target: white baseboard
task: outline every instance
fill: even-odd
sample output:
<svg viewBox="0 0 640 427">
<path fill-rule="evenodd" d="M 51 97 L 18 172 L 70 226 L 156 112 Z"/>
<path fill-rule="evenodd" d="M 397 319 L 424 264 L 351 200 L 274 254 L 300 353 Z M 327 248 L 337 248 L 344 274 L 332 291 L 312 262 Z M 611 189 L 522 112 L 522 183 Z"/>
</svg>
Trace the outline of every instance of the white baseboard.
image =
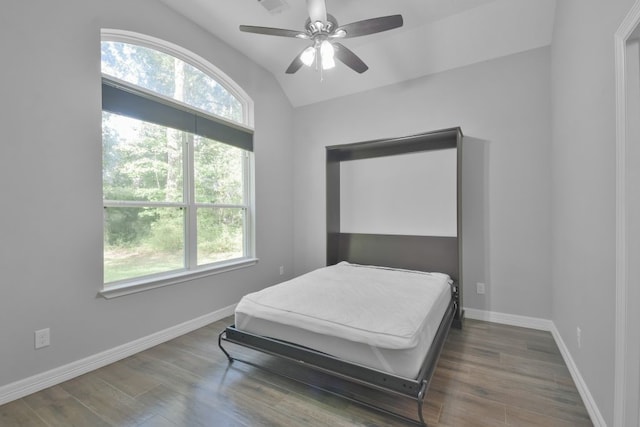
<svg viewBox="0 0 640 427">
<path fill-rule="evenodd" d="M 490 322 L 539 330 L 550 331 L 554 323 L 550 320 L 530 317 L 482 310 L 466 308 L 464 309 L 465 317 L 470 319 L 481 320 Z"/>
<path fill-rule="evenodd" d="M 554 323 L 550 320 L 481 310 L 465 308 L 465 316 L 470 319 L 487 321 L 489 322 L 509 325 L 547 331 L 551 333 L 556 343 L 586 408 L 595 427 L 608 427 L 600 411 L 568 349 Z"/>
<path fill-rule="evenodd" d="M 125 344 L 48 371 L 0 387 L 0 405 L 4 404 L 58 384 L 125 358 L 172 339 L 190 332 L 231 315 L 234 313 L 235 304 L 191 320 Z"/>
<path fill-rule="evenodd" d="M 551 330 L 551 332 L 569 370 L 573 380 L 581 396 L 587 410 L 595 427 L 606 427 L 607 425 L 602 415 L 599 410 L 595 401 L 588 388 L 575 363 L 571 356 L 565 343 L 555 325 L 554 323 Z"/>
</svg>

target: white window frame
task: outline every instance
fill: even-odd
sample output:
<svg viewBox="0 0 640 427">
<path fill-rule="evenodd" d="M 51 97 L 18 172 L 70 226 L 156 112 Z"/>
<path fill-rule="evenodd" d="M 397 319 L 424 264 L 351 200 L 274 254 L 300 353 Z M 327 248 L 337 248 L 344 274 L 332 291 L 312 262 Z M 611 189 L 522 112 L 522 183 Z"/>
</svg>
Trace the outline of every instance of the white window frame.
<svg viewBox="0 0 640 427">
<path fill-rule="evenodd" d="M 196 250 L 188 247 L 187 241 L 195 242 L 196 234 L 196 213 L 198 207 L 208 207 L 213 205 L 198 203 L 187 198 L 183 202 L 171 203 L 137 202 L 123 202 L 105 201 L 105 207 L 132 207 L 157 205 L 163 207 L 171 206 L 187 208 L 186 227 L 185 257 L 186 269 L 162 273 L 105 284 L 99 294 L 106 298 L 112 298 L 184 282 L 251 266 L 258 262 L 255 252 L 255 218 L 254 169 L 253 152 L 247 151 L 243 166 L 245 183 L 244 188 L 245 205 L 215 205 L 219 207 L 239 207 L 245 209 L 244 257 L 200 266 L 196 265 Z M 253 132 L 254 103 L 243 89 L 216 67 L 204 59 L 181 47 L 163 40 L 133 32 L 113 29 L 102 29 L 101 34 L 101 41 L 111 41 L 132 44 L 156 50 L 175 57 L 193 66 L 208 75 L 221 85 L 241 103 L 243 112 L 243 123 L 238 123 L 180 102 L 110 76 L 103 75 L 103 79 L 106 83 L 162 101 L 178 107 L 204 115 L 226 124 Z M 192 186 L 191 179 L 193 156 L 192 150 L 184 151 L 185 186 Z"/>
</svg>

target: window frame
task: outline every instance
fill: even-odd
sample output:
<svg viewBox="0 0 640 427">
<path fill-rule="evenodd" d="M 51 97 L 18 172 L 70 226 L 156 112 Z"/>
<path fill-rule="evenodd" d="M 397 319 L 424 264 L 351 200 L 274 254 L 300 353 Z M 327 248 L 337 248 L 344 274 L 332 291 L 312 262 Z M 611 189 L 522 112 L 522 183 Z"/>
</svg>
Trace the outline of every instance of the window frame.
<svg viewBox="0 0 640 427">
<path fill-rule="evenodd" d="M 104 283 L 104 270 L 102 290 L 98 293 L 107 299 L 184 282 L 251 266 L 258 262 L 255 251 L 255 189 L 253 152 L 235 144 L 246 153 L 243 160 L 244 186 L 244 203 L 240 205 L 198 203 L 195 199 L 192 178 L 194 162 L 193 148 L 183 147 L 183 166 L 184 180 L 183 189 L 186 194 L 182 202 L 112 201 L 103 199 L 103 208 L 112 207 L 175 207 L 184 209 L 185 215 L 185 268 L 112 282 Z M 173 56 L 198 69 L 212 78 L 241 103 L 243 114 L 243 123 L 239 123 L 124 81 L 109 75 L 102 74 L 102 88 L 106 86 L 170 107 L 207 120 L 217 126 L 253 133 L 253 102 L 243 89 L 221 71 L 203 58 L 181 47 L 159 39 L 134 32 L 109 29 L 102 29 L 100 41 L 120 42 L 145 47 Z M 197 209 L 213 207 L 243 208 L 245 212 L 244 237 L 244 257 L 197 266 L 197 254 Z M 193 134 L 197 134 L 187 129 L 180 129 Z M 164 124 L 159 126 L 170 127 Z"/>
</svg>

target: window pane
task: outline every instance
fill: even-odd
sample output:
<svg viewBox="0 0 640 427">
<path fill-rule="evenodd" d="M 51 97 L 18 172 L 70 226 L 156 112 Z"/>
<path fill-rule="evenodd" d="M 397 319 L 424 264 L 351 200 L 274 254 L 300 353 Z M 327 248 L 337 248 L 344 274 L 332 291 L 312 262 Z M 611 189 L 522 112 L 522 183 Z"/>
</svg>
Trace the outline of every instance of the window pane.
<svg viewBox="0 0 640 427">
<path fill-rule="evenodd" d="M 196 203 L 235 204 L 244 204 L 243 178 L 244 174 L 243 166 L 244 150 L 212 140 L 200 137 L 195 137 L 194 147 L 195 189 Z"/>
<path fill-rule="evenodd" d="M 208 75 L 196 68 L 175 57 L 153 49 L 121 42 L 103 41 L 101 45 L 102 72 L 112 76 L 192 106 L 239 123 L 243 123 L 243 116 L 242 105 L 235 97 Z"/>
<path fill-rule="evenodd" d="M 184 210 L 177 208 L 133 208 L 109 207 L 105 209 L 104 222 L 104 282 L 106 283 L 181 269 L 185 268 L 184 239 Z"/>
<path fill-rule="evenodd" d="M 139 201 L 181 202 L 183 198 L 183 143 L 192 136 L 187 133 L 103 111 L 103 196 L 105 200 Z"/>
<path fill-rule="evenodd" d="M 197 253 L 198 265 L 202 265 L 214 262 L 239 258 L 244 256 L 244 232 L 245 210 L 241 208 L 198 208 L 197 213 L 198 232 Z"/>
</svg>

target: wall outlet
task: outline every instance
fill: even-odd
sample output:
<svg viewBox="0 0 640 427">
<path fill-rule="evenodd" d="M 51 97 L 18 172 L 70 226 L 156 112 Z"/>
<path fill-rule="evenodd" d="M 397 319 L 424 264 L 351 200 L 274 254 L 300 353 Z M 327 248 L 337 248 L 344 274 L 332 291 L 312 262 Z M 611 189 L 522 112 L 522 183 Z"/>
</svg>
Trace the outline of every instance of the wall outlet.
<svg viewBox="0 0 640 427">
<path fill-rule="evenodd" d="M 284 274 L 284 266 L 280 266 L 279 269 L 279 274 L 282 275 Z"/>
<path fill-rule="evenodd" d="M 51 329 L 48 328 L 44 329 L 38 330 L 34 332 L 35 338 L 35 349 L 46 347 L 50 345 L 50 330 Z"/>
<path fill-rule="evenodd" d="M 476 285 L 477 290 L 477 294 L 485 294 L 485 284 L 483 283 L 478 282 Z"/>
<path fill-rule="evenodd" d="M 581 348 L 581 328 L 579 327 L 577 327 L 576 332 L 576 336 L 578 348 Z"/>
</svg>

